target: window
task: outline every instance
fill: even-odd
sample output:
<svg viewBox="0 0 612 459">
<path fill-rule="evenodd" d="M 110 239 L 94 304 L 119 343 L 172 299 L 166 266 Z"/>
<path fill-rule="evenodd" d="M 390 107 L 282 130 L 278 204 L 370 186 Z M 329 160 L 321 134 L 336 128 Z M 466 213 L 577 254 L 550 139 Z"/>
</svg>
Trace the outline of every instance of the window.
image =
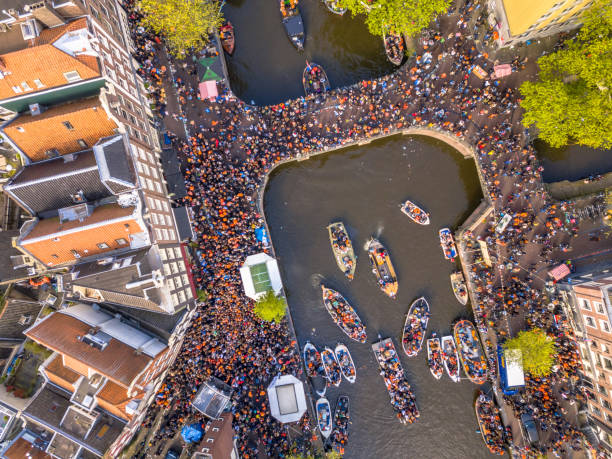
<svg viewBox="0 0 612 459">
<path fill-rule="evenodd" d="M 181 302 L 185 302 L 186 301 L 186 297 L 184 291 L 182 290 L 178 292 L 178 295 Z"/>
<path fill-rule="evenodd" d="M 603 386 L 598 384 L 598 391 L 602 394 L 607 395 L 607 391 L 605 387 Z"/>
<path fill-rule="evenodd" d="M 97 10 L 92 6 L 93 7 L 90 7 L 92 15 L 99 20 L 100 16 Z"/>
<path fill-rule="evenodd" d="M 25 40 L 36 38 L 38 35 L 38 29 L 36 25 L 36 21 L 34 20 L 29 20 L 21 24 L 21 30 L 24 41 Z"/>
<path fill-rule="evenodd" d="M 18 94 L 22 92 L 23 92 L 20 86 L 12 86 L 12 90 L 16 93 Z"/>
<path fill-rule="evenodd" d="M 589 301 L 585 299 L 581 299 L 582 308 L 586 310 L 592 311 Z"/>
<path fill-rule="evenodd" d="M 608 409 L 611 409 L 611 406 L 609 402 L 608 401 L 608 400 L 602 398 L 601 401 L 603 406 Z"/>
<path fill-rule="evenodd" d="M 182 258 L 182 255 L 181 251 L 179 247 L 174 247 L 174 250 L 175 258 Z"/>
<path fill-rule="evenodd" d="M 38 79 L 33 79 L 34 83 L 38 89 L 43 88 L 45 85 Z"/>
<path fill-rule="evenodd" d="M 612 361 L 609 360 L 611 359 L 604 358 L 603 361 L 604 359 L 605 368 L 608 370 L 612 370 Z"/>
<path fill-rule="evenodd" d="M 176 286 L 176 288 L 179 288 L 183 286 L 182 281 L 180 277 L 181 276 L 176 276 L 178 277 L 174 278 L 174 282 Z"/>
<path fill-rule="evenodd" d="M 70 130 L 70 131 L 74 130 L 74 128 L 70 121 L 63 121 L 62 123 L 66 129 Z"/>
<path fill-rule="evenodd" d="M 24 82 L 21 83 L 21 87 L 22 87 L 24 91 L 29 91 L 33 89 L 28 85 L 28 83 L 24 81 Z"/>
<path fill-rule="evenodd" d="M 174 278 L 170 277 L 169 279 L 168 277 L 168 288 L 171 290 L 173 290 L 177 288 L 174 281 Z"/>
<path fill-rule="evenodd" d="M 161 249 L 163 250 L 160 250 L 160 258 L 165 261 L 167 258 L 167 256 L 165 250 Z"/>
<path fill-rule="evenodd" d="M 76 70 L 74 71 L 67 72 L 63 74 L 67 81 L 70 83 L 74 82 L 79 81 L 82 79 L 79 73 Z"/>
<path fill-rule="evenodd" d="M 162 229 L 163 238 L 164 240 L 168 240 L 168 233 L 167 229 Z"/>
<path fill-rule="evenodd" d="M 610 333 L 610 326 L 608 322 L 604 320 L 599 320 L 600 326 L 600 328 L 604 331 L 608 333 Z"/>
<path fill-rule="evenodd" d="M 604 311 L 602 303 L 598 302 L 593 302 L 594 306 L 595 306 L 595 310 L 600 314 L 604 314 Z"/>
<path fill-rule="evenodd" d="M 125 245 L 127 244 L 127 240 L 123 238 L 117 238 L 119 239 L 115 239 L 115 242 L 119 245 Z"/>
<path fill-rule="evenodd" d="M 585 316 L 586 325 L 592 328 L 597 328 L 595 322 L 593 318 L 589 316 Z"/>
<path fill-rule="evenodd" d="M 87 142 L 83 139 L 78 139 L 77 142 L 78 143 L 80 147 L 84 149 L 88 147 L 88 146 Z"/>
<path fill-rule="evenodd" d="M 97 247 L 100 249 L 108 249 L 109 247 L 109 245 L 107 243 L 103 242 L 99 243 L 97 243 Z"/>
<path fill-rule="evenodd" d="M 159 225 L 159 219 L 157 214 L 156 213 L 152 213 L 152 215 L 151 215 L 153 223 L 157 225 L 158 223 Z"/>
<path fill-rule="evenodd" d="M 78 259 L 79 258 L 82 256 L 78 253 L 78 251 L 74 249 L 73 249 L 70 251 L 73 256 Z"/>
</svg>

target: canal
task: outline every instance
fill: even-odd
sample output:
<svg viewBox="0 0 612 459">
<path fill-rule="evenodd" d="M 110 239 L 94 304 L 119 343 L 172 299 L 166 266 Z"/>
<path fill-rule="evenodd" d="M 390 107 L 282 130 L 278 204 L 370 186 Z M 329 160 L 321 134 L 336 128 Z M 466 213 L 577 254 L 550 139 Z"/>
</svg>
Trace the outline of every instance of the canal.
<svg viewBox="0 0 612 459">
<path fill-rule="evenodd" d="M 438 229 L 445 226 L 456 227 L 477 207 L 482 197 L 474 163 L 440 141 L 423 137 L 394 136 L 365 146 L 352 147 L 281 166 L 272 172 L 264 198 L 265 213 L 278 258 L 298 339 L 301 345 L 308 339 L 320 349 L 326 345 L 333 347 L 340 341 L 348 345 L 357 367 L 357 382 L 352 385 L 344 381 L 339 388 L 328 388 L 327 396 L 333 406 L 340 394 L 349 395 L 351 404 L 350 438 L 345 458 L 471 458 L 490 457 L 478 431 L 472 405 L 478 388 L 466 380 L 456 385 L 446 376 L 439 381 L 434 380 L 428 369 L 425 351 L 410 360 L 402 353 L 404 368 L 415 392 L 422 416 L 415 425 L 405 426 L 397 422 L 370 346 L 380 337 L 392 337 L 399 347 L 404 318 L 411 302 L 423 294 L 429 299 L 432 312 L 428 333 L 449 334 L 451 321 L 469 314 L 454 298 L 448 278 L 455 266 L 443 259 L 437 236 Z M 322 304 L 319 285 L 323 283 L 343 293 L 353 305 L 367 326 L 368 340 L 366 344 L 350 341 L 332 321 Z M 399 278 L 399 292 L 396 300 L 389 299 L 378 289 L 362 246 L 371 235 L 377 235 L 389 250 Z M 333 259 L 326 227 L 333 220 L 343 220 L 355 245 L 358 258 L 355 278 L 351 283 L 340 273 Z M 432 225 L 424 227 L 416 225 L 400 212 L 399 203 L 408 198 L 421 204 L 431 213 Z"/>
</svg>

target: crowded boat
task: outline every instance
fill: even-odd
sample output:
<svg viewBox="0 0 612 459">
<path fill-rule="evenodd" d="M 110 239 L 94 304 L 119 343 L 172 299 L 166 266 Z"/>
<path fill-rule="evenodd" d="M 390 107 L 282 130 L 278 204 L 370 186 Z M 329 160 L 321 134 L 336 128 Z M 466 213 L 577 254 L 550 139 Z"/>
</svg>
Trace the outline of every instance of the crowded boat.
<svg viewBox="0 0 612 459">
<path fill-rule="evenodd" d="M 389 394 L 393 408 L 399 421 L 403 423 L 413 423 L 421 416 L 417 406 L 415 397 L 410 386 L 405 379 L 404 371 L 392 340 L 391 338 L 387 338 L 371 345 L 380 367 L 380 374 L 383 378 Z"/>
<path fill-rule="evenodd" d="M 356 379 L 356 369 L 350 353 L 346 345 L 342 344 L 338 344 L 334 350 L 336 359 L 339 364 L 342 374 L 347 381 L 351 383 L 354 383 Z"/>
<path fill-rule="evenodd" d="M 457 344 L 459 356 L 465 373 L 470 380 L 476 384 L 483 384 L 487 378 L 487 362 L 476 330 L 472 322 L 465 320 L 460 320 L 455 325 L 453 331 L 456 345 Z"/>
<path fill-rule="evenodd" d="M 424 297 L 420 297 L 413 302 L 410 307 L 404 325 L 402 337 L 402 346 L 405 353 L 408 357 L 416 356 L 421 349 L 424 339 L 430 315 L 430 311 L 428 302 Z"/>
<path fill-rule="evenodd" d="M 420 207 L 411 201 L 407 199 L 401 206 L 401 211 L 417 224 L 422 225 L 430 225 L 430 218 L 429 214 Z"/>
<path fill-rule="evenodd" d="M 444 228 L 439 231 L 440 242 L 443 252 L 444 256 L 447 260 L 454 261 L 457 255 L 457 251 L 452 233 L 449 228 Z"/>
<path fill-rule="evenodd" d="M 283 24 L 287 34 L 292 44 L 299 50 L 303 50 L 305 38 L 304 27 L 302 18 L 298 8 L 298 0 L 280 0 L 280 10 Z"/>
<path fill-rule="evenodd" d="M 330 12 L 341 16 L 345 14 L 347 10 L 347 8 L 345 7 L 341 7 L 339 4 L 338 0 L 324 0 L 325 5 L 326 5 Z"/>
<path fill-rule="evenodd" d="M 332 385 L 338 387 L 342 380 L 342 375 L 341 368 L 335 356 L 334 351 L 327 347 L 321 352 L 321 357 L 327 380 L 329 385 Z"/>
<path fill-rule="evenodd" d="M 459 303 L 465 306 L 468 300 L 468 293 L 464 277 L 462 271 L 458 271 L 451 274 L 450 277 L 451 285 L 455 296 Z"/>
<path fill-rule="evenodd" d="M 353 279 L 356 267 L 356 256 L 354 252 L 353 245 L 346 229 L 342 222 L 334 222 L 327 227 L 328 229 L 330 241 L 335 260 L 339 268 L 349 280 Z"/>
<path fill-rule="evenodd" d="M 404 41 L 401 35 L 391 32 L 388 28 L 385 32 L 383 36 L 383 41 L 386 55 L 388 59 L 393 65 L 397 66 L 401 65 L 404 58 L 404 49 L 405 51 Z"/>
<path fill-rule="evenodd" d="M 313 378 L 320 376 L 325 376 L 325 371 L 320 354 L 316 348 L 310 341 L 305 343 L 303 350 L 303 358 L 307 376 Z"/>
<path fill-rule="evenodd" d="M 366 327 L 361 320 L 353 308 L 343 296 L 338 292 L 322 285 L 322 297 L 324 305 L 334 321 L 344 332 L 350 338 L 364 344 L 367 338 Z"/>
<path fill-rule="evenodd" d="M 380 289 L 391 298 L 395 298 L 398 290 L 398 281 L 387 249 L 376 239 L 372 237 L 367 243 L 366 247 L 372 268 L 372 271 L 376 278 Z"/>
<path fill-rule="evenodd" d="M 321 95 L 331 89 L 330 84 L 326 73 L 320 65 L 315 63 L 311 63 L 307 61 L 303 72 L 303 76 L 302 80 L 305 93 L 306 96 L 317 95 Z"/>
<path fill-rule="evenodd" d="M 479 426 L 480 432 L 485 443 L 491 453 L 498 455 L 503 455 L 506 447 L 505 432 L 506 430 L 502 423 L 500 411 L 493 400 L 481 392 L 478 397 L 475 403 L 475 411 Z"/>
<path fill-rule="evenodd" d="M 334 413 L 333 428 L 330 440 L 331 444 L 333 450 L 341 455 L 345 454 L 345 448 L 348 443 L 350 418 L 349 403 L 349 396 L 342 395 L 338 399 Z"/>
<path fill-rule="evenodd" d="M 331 435 L 332 431 L 332 425 L 333 423 L 330 405 L 328 400 L 324 397 L 320 397 L 316 402 L 317 425 L 322 436 L 327 439 Z"/>
<path fill-rule="evenodd" d="M 441 350 L 440 340 L 434 332 L 431 337 L 427 341 L 428 364 L 430 371 L 435 379 L 440 379 L 444 373 L 444 369 L 443 358 Z"/>
<path fill-rule="evenodd" d="M 456 382 L 460 382 L 460 378 L 459 359 L 455 343 L 453 337 L 448 335 L 441 338 L 442 353 L 444 365 L 446 372 L 452 381 Z"/>
<path fill-rule="evenodd" d="M 231 56 L 233 54 L 235 47 L 235 38 L 233 25 L 228 21 L 222 25 L 219 30 L 219 36 L 223 48 L 226 53 Z"/>
</svg>

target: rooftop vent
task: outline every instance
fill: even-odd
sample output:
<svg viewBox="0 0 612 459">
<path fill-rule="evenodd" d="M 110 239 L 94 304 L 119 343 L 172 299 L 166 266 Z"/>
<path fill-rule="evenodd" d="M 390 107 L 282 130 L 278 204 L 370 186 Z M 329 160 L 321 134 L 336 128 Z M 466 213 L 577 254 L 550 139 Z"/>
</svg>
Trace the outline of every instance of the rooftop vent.
<svg viewBox="0 0 612 459">
<path fill-rule="evenodd" d="M 72 206 L 63 208 L 58 210 L 60 221 L 62 223 L 66 221 L 73 221 L 77 220 L 82 221 L 86 218 L 90 216 L 93 209 L 93 207 L 83 203 Z"/>
<path fill-rule="evenodd" d="M 98 331 L 94 334 L 89 333 L 82 337 L 82 342 L 101 351 L 105 349 L 113 337 L 101 331 Z"/>
</svg>

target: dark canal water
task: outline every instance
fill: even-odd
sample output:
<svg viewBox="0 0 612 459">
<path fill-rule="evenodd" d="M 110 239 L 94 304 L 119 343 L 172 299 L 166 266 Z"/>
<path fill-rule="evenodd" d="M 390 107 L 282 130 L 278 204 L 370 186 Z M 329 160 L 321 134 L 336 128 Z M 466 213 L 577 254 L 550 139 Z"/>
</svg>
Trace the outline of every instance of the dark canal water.
<svg viewBox="0 0 612 459">
<path fill-rule="evenodd" d="M 349 347 L 357 368 L 357 382 L 352 385 L 344 381 L 339 388 L 329 388 L 326 395 L 333 406 L 340 394 L 350 395 L 352 423 L 346 458 L 481 458 L 490 456 L 479 434 L 473 408 L 477 387 L 466 380 L 456 385 L 446 375 L 439 381 L 434 380 L 428 369 L 424 351 L 411 360 L 401 353 L 404 368 L 417 396 L 422 418 L 413 426 L 404 426 L 397 421 L 371 349 L 378 336 L 389 337 L 399 346 L 404 318 L 410 304 L 417 297 L 425 295 L 430 302 L 432 313 L 428 332 L 436 331 L 440 335 L 449 334 L 451 322 L 459 316 L 467 316 L 467 311 L 454 298 L 448 277 L 455 266 L 443 259 L 437 236 L 438 228 L 458 225 L 475 209 L 482 197 L 474 164 L 443 143 L 423 137 L 394 136 L 365 146 L 350 148 L 281 166 L 272 173 L 264 200 L 264 206 L 300 344 L 310 339 L 320 350 L 325 344 L 333 348 L 340 340 Z M 319 286 L 321 282 L 343 293 L 356 309 L 367 326 L 368 342 L 364 344 L 350 341 L 332 321 L 322 304 Z M 378 289 L 362 246 L 371 235 L 377 235 L 389 250 L 398 275 L 399 291 L 396 301 L 389 299 Z M 332 220 L 343 220 L 355 245 L 358 258 L 355 278 L 351 283 L 340 273 L 333 259 L 326 227 Z M 426 227 L 416 225 L 400 212 L 398 205 L 408 197 L 421 204 L 431 213 L 432 223 Z"/>
<path fill-rule="evenodd" d="M 253 101 L 258 105 L 276 104 L 291 98 L 303 96 L 302 73 L 307 59 L 323 66 L 333 87 L 340 87 L 366 79 L 389 73 L 395 68 L 387 61 L 381 39 L 370 34 L 361 18 L 351 18 L 349 12 L 340 17 L 328 11 L 321 1 L 312 0 L 300 1 L 299 6 L 303 19 L 306 33 L 305 50 L 300 52 L 290 43 L 280 19 L 279 2 L 275 0 L 232 0 L 223 7 L 223 13 L 234 25 L 236 37 L 236 48 L 233 56 L 226 58 L 233 92 L 247 103 Z"/>
<path fill-rule="evenodd" d="M 542 141 L 535 141 L 535 146 L 539 154 L 544 169 L 543 174 L 544 181 L 549 183 L 564 180 L 574 181 L 587 177 L 591 174 L 604 174 L 612 171 L 612 150 L 596 149 L 574 145 L 561 148 L 553 148 Z"/>
</svg>

